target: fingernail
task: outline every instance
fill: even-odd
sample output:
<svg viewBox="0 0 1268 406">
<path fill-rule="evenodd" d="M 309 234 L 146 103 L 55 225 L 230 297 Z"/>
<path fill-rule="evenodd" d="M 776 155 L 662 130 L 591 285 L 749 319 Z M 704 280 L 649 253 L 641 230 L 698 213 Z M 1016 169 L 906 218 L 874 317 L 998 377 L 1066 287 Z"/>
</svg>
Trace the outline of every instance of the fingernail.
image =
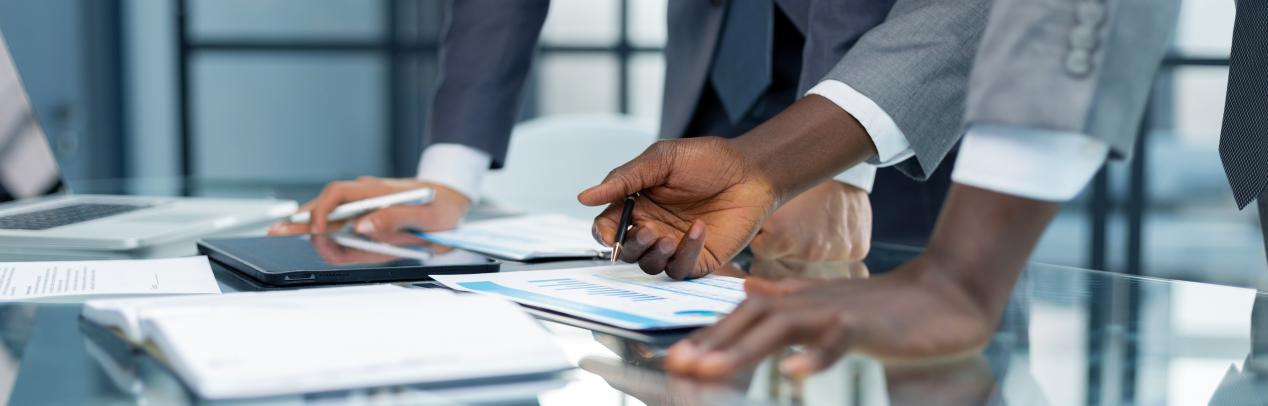
<svg viewBox="0 0 1268 406">
<path fill-rule="evenodd" d="M 645 246 L 652 243 L 653 237 L 649 231 L 645 229 L 640 229 L 635 236 L 636 239 L 640 244 Z"/>
<path fill-rule="evenodd" d="M 689 235 L 688 237 L 694 240 L 700 238 L 704 231 L 704 224 L 701 222 L 695 222 L 689 231 Z"/>
<path fill-rule="evenodd" d="M 667 240 L 663 240 L 657 244 L 657 250 L 662 254 L 671 254 L 676 246 L 673 243 Z"/>
<path fill-rule="evenodd" d="M 376 231 L 376 227 L 372 221 L 367 220 L 358 222 L 355 228 L 355 231 L 360 234 L 371 234 Z"/>
</svg>

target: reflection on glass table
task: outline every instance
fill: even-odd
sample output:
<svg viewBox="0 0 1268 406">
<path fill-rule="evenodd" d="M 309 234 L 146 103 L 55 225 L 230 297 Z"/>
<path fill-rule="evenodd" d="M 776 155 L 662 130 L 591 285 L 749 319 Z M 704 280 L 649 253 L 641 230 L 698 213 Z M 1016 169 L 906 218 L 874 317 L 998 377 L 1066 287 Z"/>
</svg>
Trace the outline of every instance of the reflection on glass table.
<svg viewBox="0 0 1268 406">
<path fill-rule="evenodd" d="M 498 404 L 585 405 L 671 404 L 694 405 L 729 404 L 885 405 L 890 404 L 1268 404 L 1268 296 L 1251 289 L 1127 276 L 1033 263 L 1023 274 L 991 339 L 981 350 L 950 357 L 893 361 L 858 353 L 849 354 L 824 371 L 799 381 L 779 374 L 778 361 L 799 350 L 793 347 L 753 368 L 718 382 L 693 380 L 661 373 L 666 347 L 682 337 L 633 334 L 560 315 L 533 311 L 578 368 L 556 379 L 507 382 L 478 382 L 460 387 L 399 386 L 249 400 L 259 404 Z M 71 304 L 0 303 L 0 400 L 15 404 L 204 404 L 157 360 L 80 321 L 80 306 Z M 725 271 L 733 275 L 769 278 L 800 276 L 824 279 L 885 277 L 887 271 L 917 254 L 908 248 L 877 244 L 864 264 L 741 263 Z M 222 267 L 214 273 L 225 291 L 268 288 Z M 565 263 L 505 264 L 505 272 L 573 266 L 594 266 L 603 261 L 578 261 Z M 419 309 L 419 311 L 461 311 L 453 309 Z"/>
</svg>

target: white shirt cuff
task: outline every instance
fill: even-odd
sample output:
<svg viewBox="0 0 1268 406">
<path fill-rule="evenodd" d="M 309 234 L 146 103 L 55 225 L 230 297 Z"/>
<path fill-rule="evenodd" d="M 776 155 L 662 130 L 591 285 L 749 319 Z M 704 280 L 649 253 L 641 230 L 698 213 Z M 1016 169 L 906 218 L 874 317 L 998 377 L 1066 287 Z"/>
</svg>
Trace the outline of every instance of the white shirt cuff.
<svg viewBox="0 0 1268 406">
<path fill-rule="evenodd" d="M 1048 130 L 1007 125 L 971 125 L 962 142 L 957 162 L 951 176 L 954 182 L 1030 199 L 1049 201 L 1066 201 L 1076 197 L 1107 160 L 1109 148 L 1105 142 L 1080 133 Z"/>
<path fill-rule="evenodd" d="M 836 181 L 844 183 L 865 191 L 871 193 L 877 169 L 875 166 L 865 163 L 861 163 L 842 172 L 833 178 Z"/>
<path fill-rule="evenodd" d="M 808 91 L 807 95 L 818 95 L 828 99 L 854 117 L 867 131 L 877 150 L 877 155 L 866 162 L 879 167 L 885 167 L 899 163 L 914 156 L 908 140 L 891 117 L 882 108 L 869 98 L 843 82 L 835 80 L 826 80 L 819 83 Z"/>
<path fill-rule="evenodd" d="M 417 177 L 418 180 L 433 182 L 455 189 L 470 199 L 473 203 L 478 201 L 480 184 L 491 163 L 490 155 L 478 149 L 456 143 L 438 143 L 429 146 L 424 150 L 420 159 Z"/>
</svg>

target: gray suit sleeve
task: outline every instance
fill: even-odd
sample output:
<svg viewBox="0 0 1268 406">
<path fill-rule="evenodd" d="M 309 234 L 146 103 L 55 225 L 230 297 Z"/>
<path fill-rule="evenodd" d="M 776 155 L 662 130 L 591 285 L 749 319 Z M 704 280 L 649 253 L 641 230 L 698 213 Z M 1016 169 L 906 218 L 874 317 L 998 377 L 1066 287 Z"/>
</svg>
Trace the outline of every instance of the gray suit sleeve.
<svg viewBox="0 0 1268 406">
<path fill-rule="evenodd" d="M 961 133 L 965 92 L 973 58 L 984 28 L 991 0 L 897 0 L 884 22 L 866 32 L 823 79 L 842 81 L 869 98 L 889 114 L 908 140 L 916 157 L 895 166 L 913 178 L 922 180 L 928 177 L 958 140 Z"/>
<path fill-rule="evenodd" d="M 424 146 L 439 143 L 457 143 L 484 151 L 491 156 L 493 169 L 501 168 L 505 158 L 511 130 L 516 119 L 526 76 L 530 69 L 538 38 L 549 8 L 549 0 L 453 0 L 450 5 L 450 12 L 440 52 L 440 78 L 428 119 Z"/>
<path fill-rule="evenodd" d="M 1115 157 L 1126 157 L 1130 153 L 1153 80 L 1171 40 L 1179 8 L 1179 0 L 996 0 L 970 79 L 965 120 L 967 124 L 998 124 L 1085 134 L 1106 141 Z"/>
</svg>

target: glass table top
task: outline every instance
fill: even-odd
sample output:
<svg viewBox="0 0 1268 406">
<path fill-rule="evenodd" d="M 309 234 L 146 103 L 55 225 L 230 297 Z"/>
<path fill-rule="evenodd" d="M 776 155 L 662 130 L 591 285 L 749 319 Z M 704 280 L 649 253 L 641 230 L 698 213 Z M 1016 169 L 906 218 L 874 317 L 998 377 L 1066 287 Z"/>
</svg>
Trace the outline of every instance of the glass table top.
<svg viewBox="0 0 1268 406">
<path fill-rule="evenodd" d="M 469 387 L 406 386 L 250 400 L 251 404 L 465 404 L 622 405 L 803 404 L 807 405 L 970 404 L 1268 404 L 1268 296 L 1251 289 L 1136 277 L 1032 263 L 1019 280 L 1006 311 L 990 343 L 980 351 L 950 359 L 910 360 L 895 364 L 851 353 L 823 372 L 799 381 L 779 375 L 773 358 L 724 382 L 710 382 L 670 376 L 659 371 L 666 345 L 681 337 L 647 337 L 611 329 L 589 330 L 558 316 L 541 321 L 579 368 L 552 379 L 522 382 L 499 382 Z M 0 305 L 0 397 L 12 404 L 207 404 L 189 392 L 176 377 L 151 357 L 81 325 L 77 304 L 10 303 Z M 759 262 L 746 265 L 748 272 L 765 276 L 777 273 L 822 277 L 884 277 L 884 271 L 914 255 L 916 250 L 878 244 L 864 264 L 814 264 L 806 267 Z M 547 267 L 594 265 L 595 260 L 548 264 L 506 264 L 505 272 Z M 226 292 L 250 287 L 231 272 L 220 269 L 216 274 Z"/>
<path fill-rule="evenodd" d="M 1019 280 L 992 339 L 982 350 L 950 358 L 889 362 L 851 353 L 828 369 L 801 381 L 780 375 L 776 357 L 720 383 L 670 376 L 660 372 L 665 348 L 682 336 L 638 334 L 534 311 L 578 368 L 550 379 L 489 383 L 460 387 L 399 386 L 227 402 L 199 400 L 157 360 L 81 323 L 78 304 L 0 303 L 0 400 L 10 404 L 406 404 L 667 405 L 798 404 L 810 405 L 1003 404 L 1268 405 L 1268 295 L 1246 288 L 1138 277 L 1043 264 L 1030 264 Z M 793 275 L 821 278 L 885 277 L 887 271 L 918 254 L 914 249 L 877 243 L 864 264 L 795 264 L 751 261 L 742 267 L 752 276 Z M 195 195 L 264 196 L 303 200 L 313 196 L 320 183 L 286 185 L 201 182 Z M 0 251 L 0 260 L 143 258 L 193 255 L 192 240 L 123 254 Z M 176 181 L 96 185 L 90 192 L 173 194 L 185 183 Z M 222 268 L 215 273 L 225 292 L 261 288 L 251 280 Z M 504 264 L 504 271 L 599 264 L 603 261 L 573 261 L 564 263 Z M 262 234 L 263 228 L 234 231 L 242 235 Z M 498 208 L 483 208 L 485 215 L 500 213 Z"/>
</svg>

